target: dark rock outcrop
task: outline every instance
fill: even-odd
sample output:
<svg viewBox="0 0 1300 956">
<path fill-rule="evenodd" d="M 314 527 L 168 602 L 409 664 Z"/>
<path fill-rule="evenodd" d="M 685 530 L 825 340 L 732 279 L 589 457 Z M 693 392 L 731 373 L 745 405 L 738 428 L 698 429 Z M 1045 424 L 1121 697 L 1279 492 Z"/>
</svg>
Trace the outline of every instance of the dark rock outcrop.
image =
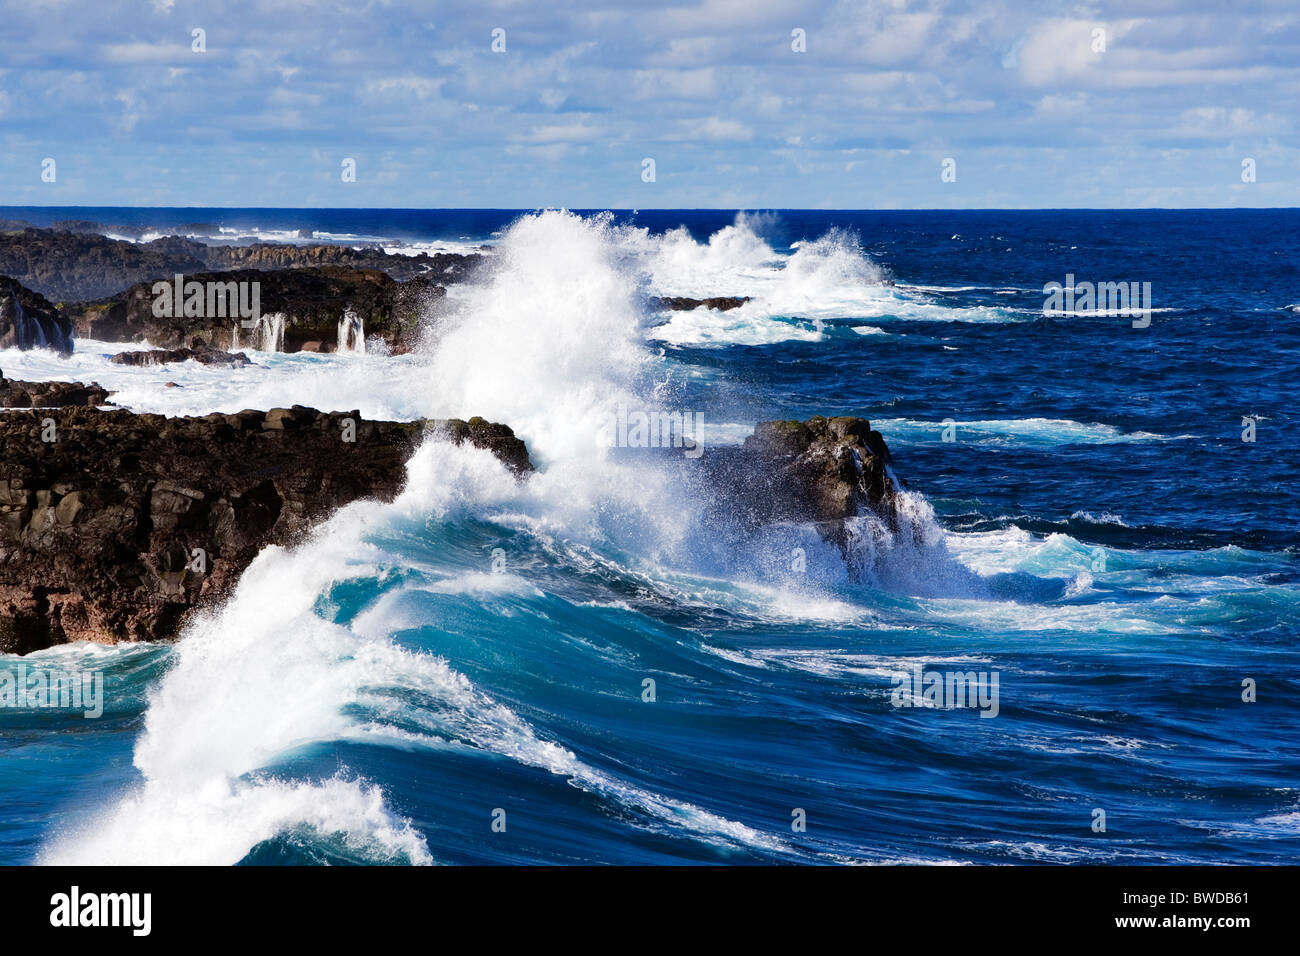
<svg viewBox="0 0 1300 956">
<path fill-rule="evenodd" d="M 25 287 L 14 279 L 0 274 L 0 348 L 50 348 L 66 354 L 72 351 L 72 331 L 69 321 L 42 295 Z"/>
<path fill-rule="evenodd" d="M 208 365 L 220 365 L 236 367 L 252 364 L 250 360 L 243 352 L 232 353 L 208 347 L 202 339 L 196 338 L 189 347 L 174 349 L 156 349 L 127 351 L 115 354 L 110 361 L 116 364 L 135 366 L 151 366 L 191 360 Z"/>
<path fill-rule="evenodd" d="M 801 520 L 824 521 L 839 520 L 857 515 L 864 506 L 886 511 L 895 490 L 886 468 L 892 458 L 882 435 L 861 417 L 814 417 L 804 422 L 785 420 L 758 423 L 754 434 L 747 438 L 742 450 L 750 460 L 758 463 L 766 476 L 761 493 L 763 520 Z"/>
<path fill-rule="evenodd" d="M 332 351 L 336 346 L 340 321 L 347 310 L 361 319 L 366 337 L 380 335 L 394 351 L 406 350 L 416 339 L 426 303 L 445 295 L 445 289 L 423 276 L 400 283 L 381 271 L 331 266 L 260 271 L 202 272 L 184 274 L 183 283 L 258 283 L 258 311 L 269 320 L 276 315 L 283 316 L 283 340 L 275 343 L 263 342 L 267 332 L 261 327 L 245 327 L 237 315 L 216 315 L 217 310 L 204 307 L 205 316 L 155 315 L 154 282 L 142 282 L 107 300 L 67 307 L 80 336 L 105 341 L 145 341 L 169 349 L 181 348 L 195 336 L 219 345 L 239 345 L 249 347 L 277 347 L 284 351 Z M 174 276 L 158 280 L 174 283 Z M 245 302 L 252 298 L 250 284 Z M 226 313 L 237 311 L 232 303 Z"/>
<path fill-rule="evenodd" d="M 323 244 L 303 245 L 257 243 L 252 245 L 207 247 L 205 258 L 210 270 L 256 269 L 266 271 L 296 268 L 340 267 L 349 269 L 379 271 L 400 282 L 421 278 L 433 284 L 445 285 L 462 281 L 486 258 L 480 254 L 436 253 L 432 254 L 422 252 L 415 255 L 389 254 L 378 248 Z"/>
<path fill-rule="evenodd" d="M 712 310 L 721 311 L 727 311 L 741 306 L 750 300 L 749 296 L 723 296 L 707 298 L 673 297 L 661 297 L 654 301 L 659 309 L 673 311 L 689 311 L 703 306 Z"/>
<path fill-rule="evenodd" d="M 108 642 L 172 638 L 192 611 L 222 598 L 262 547 L 288 543 L 329 512 L 359 498 L 393 499 L 404 481 L 406 459 L 427 429 L 441 429 L 454 440 L 490 449 L 521 477 L 532 469 L 525 445 L 506 427 L 481 420 L 401 423 L 364 420 L 357 412 L 329 413 L 298 407 L 181 418 L 84 408 L 7 412 L 0 416 L 0 651 L 21 653 L 72 640 Z"/>
<path fill-rule="evenodd" d="M 109 392 L 96 384 L 85 385 L 73 382 L 32 382 L 7 380 L 0 371 L 0 408 L 38 408 L 72 406 L 98 406 L 106 403 Z"/>
<path fill-rule="evenodd" d="M 897 488 L 887 469 L 892 457 L 882 435 L 860 416 L 760 422 L 741 448 L 710 448 L 702 458 L 707 481 L 731 518 L 749 530 L 777 522 L 816 522 L 824 537 L 845 545 L 845 521 L 868 511 L 878 514 L 894 532 L 900 528 L 896 508 Z"/>
<path fill-rule="evenodd" d="M 138 283 L 167 279 L 178 273 L 248 269 L 270 270 L 333 266 L 381 271 L 398 281 L 421 277 L 441 285 L 460 281 L 485 258 L 481 255 L 448 253 L 406 255 L 385 253 L 382 248 L 318 244 L 299 245 L 262 243 L 247 245 L 212 245 L 179 236 L 169 236 L 146 242 L 132 242 L 93 233 L 96 224 L 73 221 L 61 224 L 67 228 L 38 229 L 34 228 L 0 229 L 0 274 L 13 277 L 28 287 L 61 302 L 104 300 Z M 126 226 L 122 234 L 133 234 Z"/>
<path fill-rule="evenodd" d="M 136 282 L 164 277 L 175 272 L 199 271 L 208 267 L 200 243 L 193 243 L 194 249 L 162 249 L 151 243 L 135 243 L 94 235 L 30 228 L 0 234 L 0 274 L 14 277 L 27 286 L 59 301 L 96 299 L 114 294 Z"/>
</svg>

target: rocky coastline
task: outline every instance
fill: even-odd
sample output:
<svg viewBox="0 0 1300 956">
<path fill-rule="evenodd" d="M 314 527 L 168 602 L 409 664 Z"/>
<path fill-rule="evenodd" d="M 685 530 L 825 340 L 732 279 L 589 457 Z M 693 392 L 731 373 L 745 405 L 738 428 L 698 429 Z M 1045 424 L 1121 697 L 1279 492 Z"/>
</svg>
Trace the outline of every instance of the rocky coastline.
<svg viewBox="0 0 1300 956">
<path fill-rule="evenodd" d="M 66 315 L 40 293 L 26 287 L 11 277 L 0 273 L 0 348 L 49 348 L 62 354 L 68 354 L 72 351 L 73 331 L 71 322 Z"/>
<path fill-rule="evenodd" d="M 174 637 L 192 613 L 222 600 L 263 547 L 290 544 L 328 514 L 358 499 L 391 500 L 402 487 L 407 459 L 428 431 L 491 451 L 522 480 L 534 469 L 527 448 L 508 426 L 480 419 L 391 423 L 300 406 L 172 418 L 111 408 L 110 393 L 95 383 L 10 381 L 0 373 L 0 631 L 0 652 L 26 653 L 65 642 L 165 640 Z M 0 222 L 0 347 L 71 352 L 74 334 L 110 342 L 149 343 L 153 348 L 122 351 L 111 360 L 118 365 L 151 366 L 187 361 L 234 368 L 250 362 L 239 346 L 323 352 L 376 335 L 391 352 L 411 347 L 427 307 L 476 268 L 483 256 L 389 256 L 381 250 L 325 246 L 213 246 L 175 237 L 139 243 L 110 239 L 76 222 L 61 230 L 10 229 Z M 848 520 L 869 509 L 897 531 L 896 494 L 884 438 L 861 417 L 761 422 L 742 447 L 709 448 L 690 480 L 701 481 L 723 520 L 744 531 L 779 522 L 807 522 L 844 547 Z M 158 311 L 156 283 L 176 280 L 186 283 L 257 283 L 262 318 L 246 325 L 239 315 Z M 737 309 L 745 297 L 658 299 L 661 309 Z M 46 294 L 101 294 L 97 300 L 54 303 Z"/>
<path fill-rule="evenodd" d="M 176 235 L 136 243 L 91 232 L 92 223 L 65 223 L 62 228 L 40 229 L 13 222 L 0 224 L 0 347 L 49 347 L 70 353 L 73 334 L 108 342 L 145 342 L 167 350 L 186 346 L 197 336 L 216 349 L 252 347 L 274 351 L 333 352 L 342 346 L 358 351 L 367 339 L 393 354 L 411 350 L 419 337 L 422 319 L 445 295 L 447 285 L 465 280 L 487 257 L 481 253 L 392 254 L 375 247 L 320 244 L 208 244 Z M 196 308 L 159 309 L 159 283 L 172 284 L 179 279 L 182 289 L 195 282 L 204 288 L 256 287 L 257 314 L 239 313 L 225 299 Z"/>
<path fill-rule="evenodd" d="M 360 349 L 365 341 L 394 354 L 415 348 L 425 318 L 437 312 L 449 285 L 467 280 L 490 256 L 490 252 L 394 254 L 379 247 L 258 242 L 248 245 L 207 243 L 176 235 L 134 242 L 101 234 L 96 223 L 71 221 L 40 229 L 25 223 L 0 221 L 0 347 L 49 347 L 70 353 L 73 335 L 109 342 L 144 343 L 169 351 L 187 347 L 197 337 L 212 349 L 328 352 Z M 257 288 L 257 315 L 240 314 L 224 296 L 191 310 L 178 301 L 171 308 L 159 309 L 161 285 L 177 284 L 180 290 L 191 286 Z M 736 309 L 750 300 L 747 296 L 670 297 L 655 298 L 649 305 L 664 311 Z"/>
<path fill-rule="evenodd" d="M 358 499 L 391 500 L 401 489 L 409 455 L 429 431 L 491 451 L 522 481 L 534 470 L 527 448 L 508 426 L 481 419 L 403 422 L 364 420 L 358 412 L 324 412 L 302 406 L 174 418 L 99 407 L 108 394 L 94 384 L 9 382 L 0 377 L 0 390 L 31 395 L 31 402 L 0 414 L 0 652 L 21 654 L 72 641 L 112 642 L 173 639 L 193 612 L 221 601 L 263 547 L 290 544 L 333 511 Z M 887 470 L 889 453 L 882 437 L 861 417 L 761 422 L 742 448 L 711 449 L 699 472 L 720 507 L 751 529 L 773 522 L 811 522 L 827 539 L 843 543 L 845 522 L 867 508 L 892 521 L 896 488 Z"/>
<path fill-rule="evenodd" d="M 328 244 L 289 244 L 258 242 L 246 245 L 210 244 L 179 236 L 167 236 L 147 241 L 133 242 L 100 234 L 94 223 L 61 223 L 52 228 L 36 228 L 25 222 L 0 222 L 0 273 L 57 302 L 90 302 L 114 296 L 133 285 L 182 274 L 239 270 L 276 271 L 287 269 L 335 267 L 379 271 L 401 283 L 421 276 L 440 284 L 461 281 L 486 258 L 480 253 L 391 254 L 378 247 Z"/>
<path fill-rule="evenodd" d="M 358 412 L 323 412 L 303 406 L 175 418 L 70 404 L 59 408 L 17 409 L 0 414 L 0 652 L 24 653 L 71 641 L 113 642 L 170 639 L 195 609 L 211 605 L 227 593 L 250 562 L 268 544 L 288 544 L 334 510 L 360 498 L 392 499 L 402 487 L 408 456 L 429 430 L 491 451 L 521 478 L 533 469 L 525 446 L 508 427 L 479 420 L 392 422 L 363 419 Z"/>
</svg>

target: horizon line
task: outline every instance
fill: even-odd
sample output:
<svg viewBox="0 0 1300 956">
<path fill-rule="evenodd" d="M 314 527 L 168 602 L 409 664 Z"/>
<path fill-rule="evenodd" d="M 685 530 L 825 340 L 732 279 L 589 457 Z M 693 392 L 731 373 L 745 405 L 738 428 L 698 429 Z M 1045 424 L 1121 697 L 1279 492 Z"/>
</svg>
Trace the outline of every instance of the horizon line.
<svg viewBox="0 0 1300 956">
<path fill-rule="evenodd" d="M 569 211 L 584 212 L 735 212 L 754 211 L 818 213 L 913 212 L 1127 212 L 1168 211 L 1188 212 L 1245 211 L 1300 211 L 1300 206 L 1188 206 L 1088 207 L 836 207 L 718 206 L 554 206 L 277 206 L 116 204 L 112 205 L 53 204 L 3 205 L 0 209 L 153 209 L 181 210 L 185 209 L 295 211 L 372 211 L 433 212 L 439 211 L 506 212 Z"/>
</svg>

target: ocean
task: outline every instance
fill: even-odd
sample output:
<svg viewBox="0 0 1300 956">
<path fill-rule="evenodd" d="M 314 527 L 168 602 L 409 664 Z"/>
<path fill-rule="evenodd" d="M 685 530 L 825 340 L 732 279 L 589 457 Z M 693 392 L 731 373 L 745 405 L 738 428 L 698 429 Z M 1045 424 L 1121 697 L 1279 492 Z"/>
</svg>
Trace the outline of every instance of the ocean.
<svg viewBox="0 0 1300 956">
<path fill-rule="evenodd" d="M 134 240 L 179 230 L 214 240 L 374 242 L 396 252 L 492 250 L 490 269 L 448 292 L 444 314 L 422 348 L 401 356 L 253 352 L 249 368 L 114 366 L 116 344 L 79 340 L 73 356 L 3 350 L 0 367 L 10 379 L 99 381 L 130 409 L 181 415 L 302 404 L 384 418 L 481 416 L 510 424 L 527 443 L 539 472 L 519 483 L 487 452 L 430 441 L 414 455 L 399 499 L 346 506 L 295 547 L 262 552 L 227 603 L 194 620 L 176 644 L 66 645 L 0 664 L 102 673 L 104 714 L 0 707 L 0 863 L 386 864 L 1295 863 L 1300 852 L 1300 594 L 1297 402 L 1300 397 L 1300 211 L 597 211 L 7 208 L 6 219 L 115 223 Z M 673 409 L 699 417 L 704 448 L 741 443 L 759 420 L 853 413 L 885 435 L 918 535 L 892 538 L 864 516 L 852 561 L 808 527 L 737 537 L 708 520 L 714 503 L 662 456 L 602 447 L 593 437 L 617 407 Z M 1146 318 L 1084 308 L 1044 315 L 1046 283 L 1150 283 Z M 923 699 L 928 674 L 974 674 L 997 695 L 979 708 Z M 660 312 L 655 296 L 750 296 L 738 309 Z"/>
</svg>

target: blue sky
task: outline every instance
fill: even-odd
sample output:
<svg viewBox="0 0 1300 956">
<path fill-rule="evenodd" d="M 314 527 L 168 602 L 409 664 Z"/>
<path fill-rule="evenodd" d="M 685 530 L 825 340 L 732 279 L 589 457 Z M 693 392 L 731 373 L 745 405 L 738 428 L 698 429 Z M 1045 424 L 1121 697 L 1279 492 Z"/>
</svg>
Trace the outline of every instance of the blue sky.
<svg viewBox="0 0 1300 956">
<path fill-rule="evenodd" d="M 673 5 L 629 0 L 474 2 L 186 0 L 0 0 L 0 204 L 453 207 L 653 207 L 874 208 L 1300 206 L 1300 5 L 1293 0 L 1127 0 L 1121 3 L 1015 2 L 720 0 Z M 341 181 L 346 158 L 356 161 L 356 182 Z M 1254 160 L 1256 182 L 1241 182 L 1245 159 Z M 55 182 L 41 180 L 44 159 L 54 159 Z M 193 30 L 203 29 L 206 51 L 194 52 Z M 504 52 L 493 51 L 493 30 L 504 30 Z M 941 180 L 947 158 L 954 160 L 955 181 Z M 642 180 L 646 158 L 654 159 L 654 182 Z"/>
</svg>

